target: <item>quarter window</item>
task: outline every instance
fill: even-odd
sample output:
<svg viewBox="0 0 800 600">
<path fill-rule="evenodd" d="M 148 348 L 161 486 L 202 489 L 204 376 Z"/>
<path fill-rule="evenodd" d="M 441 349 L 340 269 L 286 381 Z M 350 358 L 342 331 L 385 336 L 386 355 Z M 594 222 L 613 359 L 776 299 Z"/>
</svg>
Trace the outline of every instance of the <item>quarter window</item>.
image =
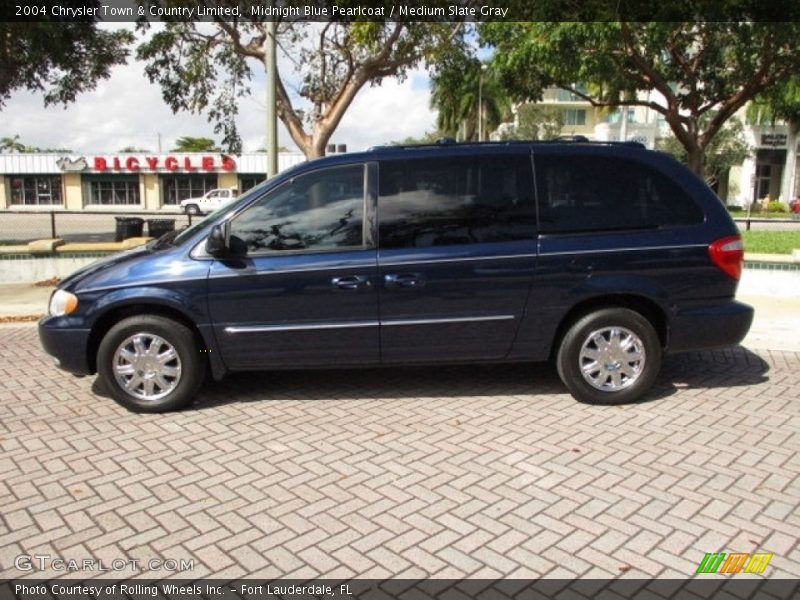
<svg viewBox="0 0 800 600">
<path fill-rule="evenodd" d="M 535 215 L 530 157 L 526 155 L 480 157 L 472 156 L 385 161 L 381 163 L 378 207 L 380 248 L 422 247 L 533 239 L 535 232 Z"/>
<path fill-rule="evenodd" d="M 364 164 L 349 166 L 326 169 L 298 176 L 265 196 L 231 222 L 231 234 L 243 242 L 249 253 L 301 250 L 316 251 L 363 247 L 364 182 L 365 174 Z"/>
<path fill-rule="evenodd" d="M 692 199 L 676 184 L 663 174 L 637 162 L 610 157 L 598 157 L 582 155 L 560 155 L 556 157 L 535 157 L 536 172 L 540 203 L 540 229 L 543 233 L 656 228 L 656 227 L 690 225 L 702 222 L 703 214 Z"/>
</svg>

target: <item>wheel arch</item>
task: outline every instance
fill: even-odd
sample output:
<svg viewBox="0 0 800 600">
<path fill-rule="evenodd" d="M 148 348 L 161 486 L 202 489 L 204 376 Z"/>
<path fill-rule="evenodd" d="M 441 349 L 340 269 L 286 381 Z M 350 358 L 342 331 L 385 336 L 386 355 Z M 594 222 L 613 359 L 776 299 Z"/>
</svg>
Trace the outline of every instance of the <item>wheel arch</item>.
<svg viewBox="0 0 800 600">
<path fill-rule="evenodd" d="M 207 347 L 211 350 L 210 344 L 214 341 L 206 339 L 201 330 L 189 316 L 174 306 L 150 301 L 135 301 L 128 303 L 111 306 L 95 319 L 90 331 L 87 347 L 87 363 L 92 373 L 97 373 L 97 355 L 101 341 L 114 325 L 124 319 L 135 316 L 148 315 L 160 316 L 181 323 L 193 332 L 200 347 Z M 215 379 L 221 378 L 226 370 L 219 358 L 209 351 L 205 353 Z"/>
<path fill-rule="evenodd" d="M 556 331 L 550 351 L 550 358 L 554 359 L 567 332 L 574 323 L 586 315 L 599 310 L 610 308 L 625 308 L 640 314 L 652 324 L 659 338 L 663 350 L 667 347 L 669 338 L 669 321 L 665 310 L 655 301 L 645 296 L 628 293 L 620 293 L 616 294 L 605 294 L 584 299 L 570 309 L 560 322 Z"/>
</svg>

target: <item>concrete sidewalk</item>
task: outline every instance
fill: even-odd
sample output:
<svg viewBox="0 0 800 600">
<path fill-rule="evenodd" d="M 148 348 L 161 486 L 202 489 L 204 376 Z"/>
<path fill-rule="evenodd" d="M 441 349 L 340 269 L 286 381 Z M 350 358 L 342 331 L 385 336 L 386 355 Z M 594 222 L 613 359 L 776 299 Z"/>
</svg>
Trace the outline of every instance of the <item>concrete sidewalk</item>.
<svg viewBox="0 0 800 600">
<path fill-rule="evenodd" d="M 742 345 L 752 349 L 764 349 L 795 352 L 800 351 L 800 338 L 797 334 L 800 330 L 800 297 L 792 296 L 779 296 L 759 294 L 755 286 L 743 284 L 737 298 L 755 307 L 755 317 L 753 325 Z M 46 314 L 49 297 L 54 288 L 37 286 L 29 284 L 5 284 L 0 287 L 0 322 L 13 322 L 17 324 L 26 319 L 32 322 L 34 318 Z"/>
</svg>

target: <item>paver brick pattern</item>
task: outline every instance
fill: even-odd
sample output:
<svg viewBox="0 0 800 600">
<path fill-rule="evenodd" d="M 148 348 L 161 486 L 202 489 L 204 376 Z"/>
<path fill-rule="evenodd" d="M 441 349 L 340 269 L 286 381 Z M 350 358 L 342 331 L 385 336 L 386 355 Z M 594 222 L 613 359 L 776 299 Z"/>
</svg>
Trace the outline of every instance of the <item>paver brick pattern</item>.
<svg viewBox="0 0 800 600">
<path fill-rule="evenodd" d="M 143 566 L 151 558 L 195 561 L 193 572 L 136 572 L 136 576 L 332 578 L 351 577 L 683 577 L 692 574 L 706 551 L 774 552 L 766 576 L 800 577 L 800 459 L 800 354 L 735 349 L 670 356 L 653 394 L 646 402 L 618 407 L 587 406 L 571 399 L 549 366 L 531 364 L 239 374 L 206 386 L 192 409 L 165 415 L 134 415 L 104 396 L 94 377 L 77 379 L 58 371 L 39 348 L 34 327 L 0 328 L 0 577 L 133 575 L 129 572 L 19 572 L 13 564 L 16 556 L 42 554 L 65 559 L 138 559 Z"/>
</svg>

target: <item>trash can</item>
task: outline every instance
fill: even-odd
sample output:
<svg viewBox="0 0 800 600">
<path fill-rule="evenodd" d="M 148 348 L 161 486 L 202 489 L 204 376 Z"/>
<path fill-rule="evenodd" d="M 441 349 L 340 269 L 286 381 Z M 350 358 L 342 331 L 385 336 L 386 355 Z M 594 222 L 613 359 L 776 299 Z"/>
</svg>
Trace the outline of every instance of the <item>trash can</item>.
<svg viewBox="0 0 800 600">
<path fill-rule="evenodd" d="M 144 219 L 136 217 L 115 217 L 116 223 L 115 241 L 120 242 L 126 239 L 134 237 L 141 237 L 143 232 Z"/>
<path fill-rule="evenodd" d="M 175 230 L 175 219 L 147 219 L 148 231 L 148 235 L 154 238 L 158 238 L 167 233 Z"/>
</svg>

